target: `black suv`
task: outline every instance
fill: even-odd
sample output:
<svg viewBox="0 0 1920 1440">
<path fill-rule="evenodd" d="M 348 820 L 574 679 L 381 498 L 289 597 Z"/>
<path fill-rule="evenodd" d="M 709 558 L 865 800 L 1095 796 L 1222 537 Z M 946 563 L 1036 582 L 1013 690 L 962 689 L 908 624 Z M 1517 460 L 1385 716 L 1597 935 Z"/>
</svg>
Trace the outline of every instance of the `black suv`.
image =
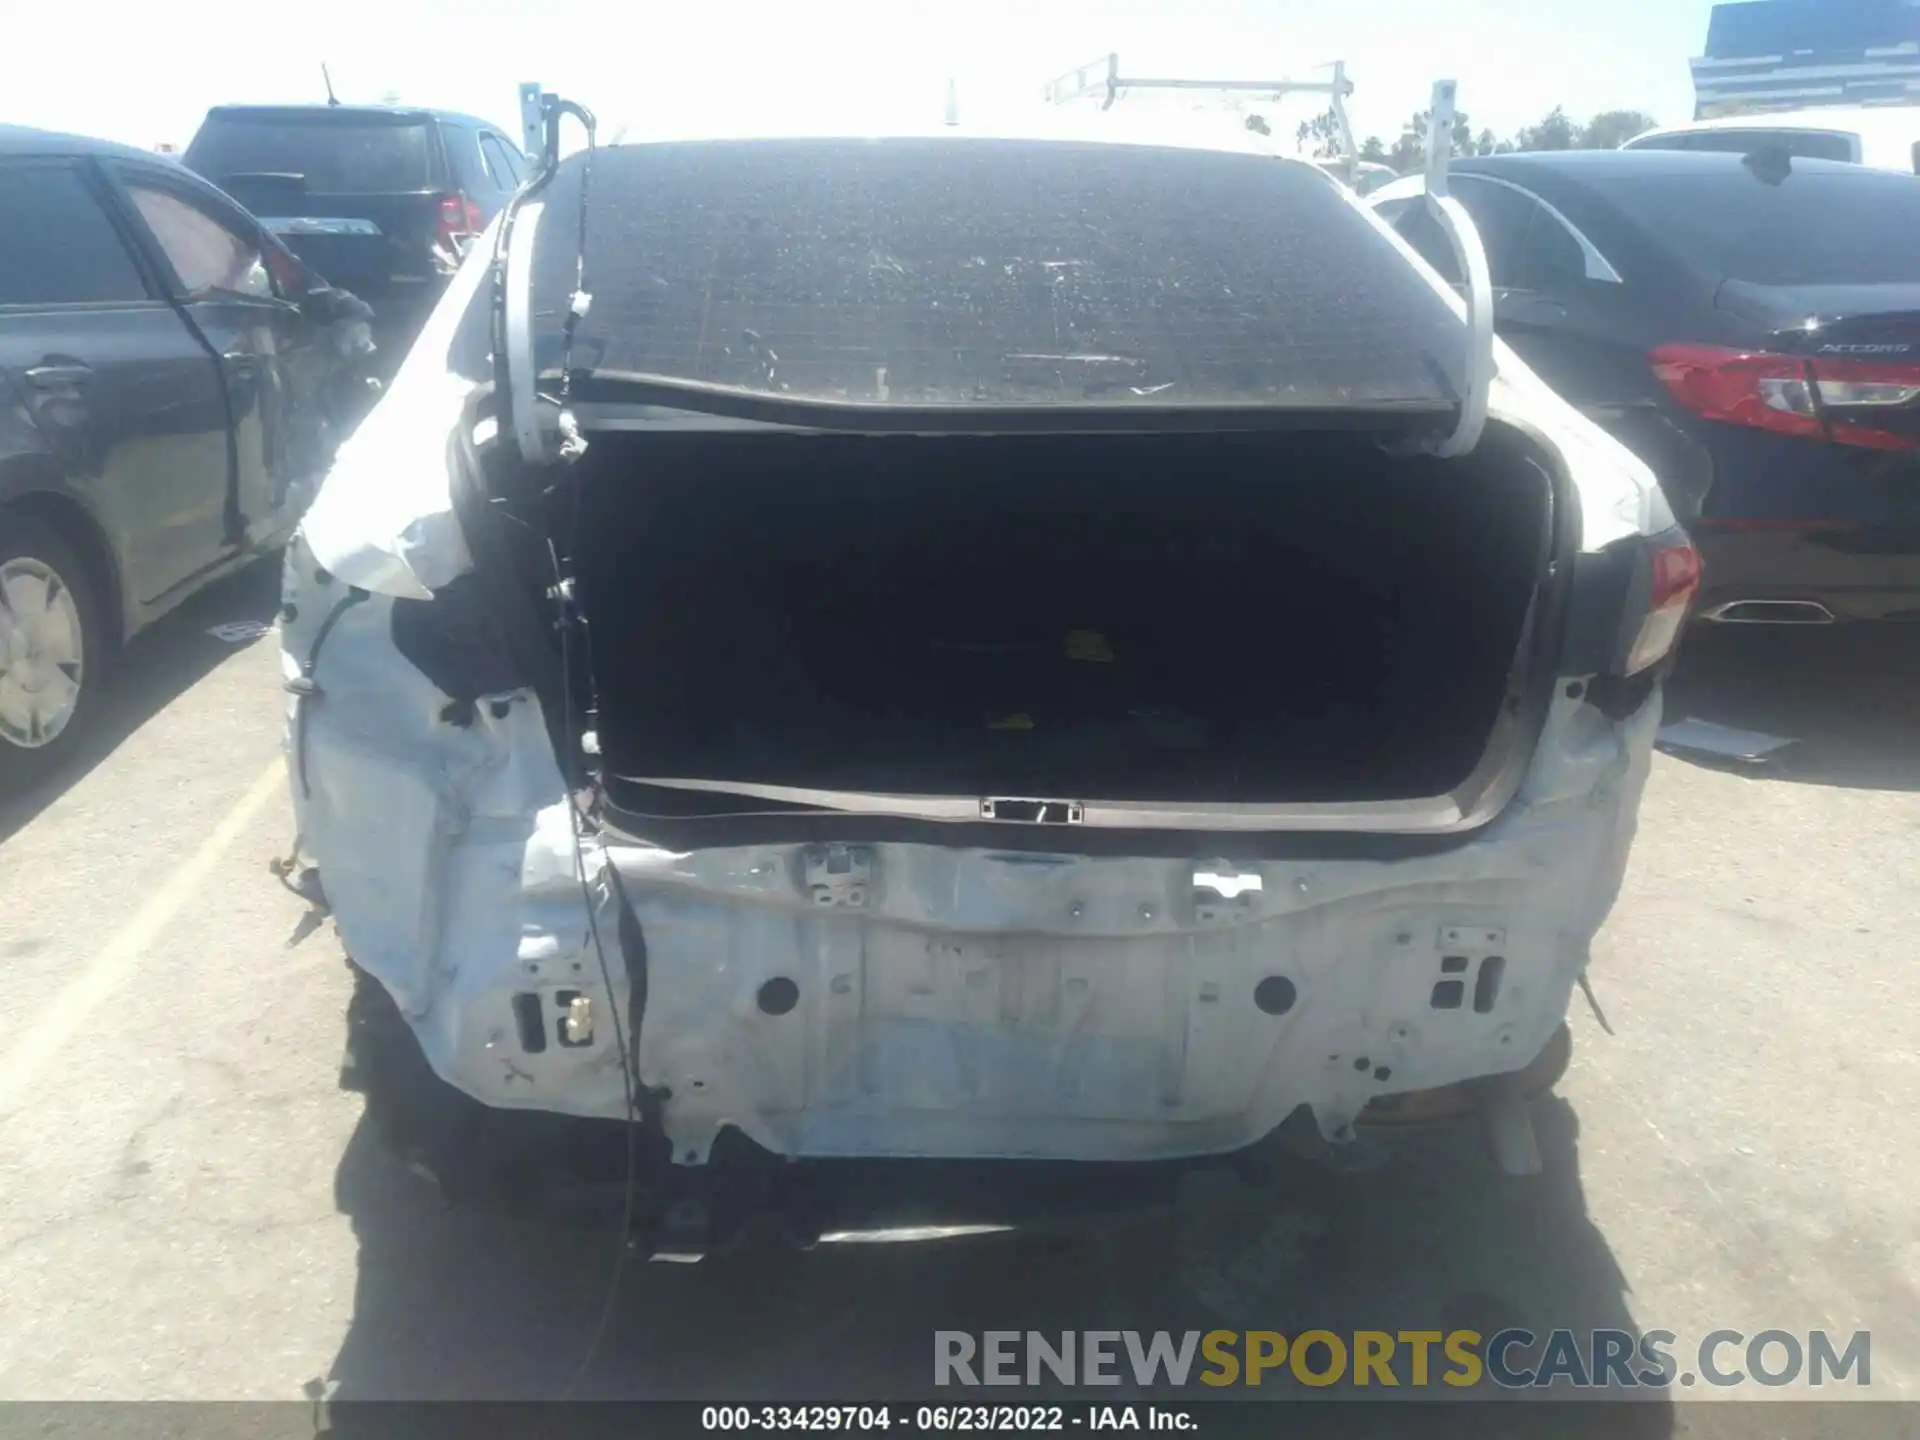
<svg viewBox="0 0 1920 1440">
<path fill-rule="evenodd" d="M 184 163 L 239 200 L 317 271 L 373 305 L 389 367 L 396 365 L 470 243 L 520 185 L 528 162 L 498 126 L 470 116 L 429 109 L 324 104 L 299 106 L 224 106 L 212 108 L 183 156 Z"/>
<path fill-rule="evenodd" d="M 121 641 L 210 581 L 283 542 L 329 463 L 338 437 L 365 397 L 370 315 L 364 303 L 326 284 L 229 198 L 172 162 L 125 146 L 0 125 L 0 783 L 32 780 L 58 763 L 98 693 L 101 668 Z"/>
</svg>

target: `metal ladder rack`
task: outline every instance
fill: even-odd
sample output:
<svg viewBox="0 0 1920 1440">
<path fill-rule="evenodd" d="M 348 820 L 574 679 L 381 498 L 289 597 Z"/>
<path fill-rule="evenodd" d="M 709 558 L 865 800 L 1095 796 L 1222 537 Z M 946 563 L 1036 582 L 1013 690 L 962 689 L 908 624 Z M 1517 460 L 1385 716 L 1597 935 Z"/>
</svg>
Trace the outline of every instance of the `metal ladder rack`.
<svg viewBox="0 0 1920 1440">
<path fill-rule="evenodd" d="M 1485 247 L 1468 213 L 1451 194 L 1448 175 L 1457 103 L 1457 81 L 1441 79 L 1433 87 L 1427 143 L 1425 204 L 1452 246 L 1465 283 L 1464 310 L 1468 351 L 1460 415 L 1451 433 L 1425 447 L 1437 456 L 1452 457 L 1470 453 L 1483 433 L 1495 370 L 1492 291 Z M 1137 78 L 1123 74 L 1117 52 L 1057 76 L 1045 87 L 1048 103 L 1066 104 L 1094 94 L 1103 94 L 1100 109 L 1110 109 L 1124 90 L 1161 90 L 1253 95 L 1276 100 L 1290 94 L 1324 94 L 1330 97 L 1341 176 L 1351 184 L 1359 159 L 1345 102 L 1355 89 L 1343 62 L 1333 62 L 1331 80 L 1319 81 L 1198 78 Z"/>
</svg>

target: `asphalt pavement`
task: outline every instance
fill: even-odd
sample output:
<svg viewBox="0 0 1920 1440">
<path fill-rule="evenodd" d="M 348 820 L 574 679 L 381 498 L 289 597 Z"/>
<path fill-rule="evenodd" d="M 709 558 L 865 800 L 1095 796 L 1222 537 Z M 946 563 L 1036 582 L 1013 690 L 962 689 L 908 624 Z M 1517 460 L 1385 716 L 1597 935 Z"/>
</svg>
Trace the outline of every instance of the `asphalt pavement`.
<svg viewBox="0 0 1920 1440">
<path fill-rule="evenodd" d="M 580 1394 L 836 1400 L 927 1391 L 935 1329 L 1617 1327 L 1697 1339 L 1714 1330 L 1871 1331 L 1871 1395 L 1920 1400 L 1920 944 L 1920 632 L 1743 631 L 1696 636 L 1668 712 L 1777 732 L 1798 742 L 1762 766 L 1658 758 L 1625 892 L 1597 947 L 1593 979 L 1611 1034 L 1581 1005 L 1572 1071 L 1536 1114 L 1546 1174 L 1523 1182 L 1496 1175 L 1469 1132 L 1402 1142 L 1377 1172 L 1288 1174 L 1268 1187 L 1192 1185 L 1172 1209 L 1057 1233 L 755 1252 L 688 1266 L 630 1266 Z M 58 784 L 0 807 L 0 1399 L 292 1399 L 317 1380 L 350 1397 L 518 1397 L 556 1394 L 586 1359 L 617 1248 L 614 1234 L 496 1219 L 452 1207 L 394 1154 L 340 1070 L 351 979 L 330 927 L 303 927 L 304 905 L 267 871 L 293 839 L 278 744 L 282 699 L 274 639 L 209 629 L 273 617 L 270 566 L 204 594 L 132 650 L 98 742 Z M 1644 1407 L 1639 1431 L 1687 1429 L 1659 1404 Z"/>
</svg>

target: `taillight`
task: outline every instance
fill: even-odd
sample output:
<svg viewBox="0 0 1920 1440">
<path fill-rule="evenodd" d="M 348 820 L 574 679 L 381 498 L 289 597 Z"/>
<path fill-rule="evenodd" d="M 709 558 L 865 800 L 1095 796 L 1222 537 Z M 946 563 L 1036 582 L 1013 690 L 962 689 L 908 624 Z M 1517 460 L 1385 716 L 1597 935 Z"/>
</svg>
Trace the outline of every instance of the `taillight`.
<svg viewBox="0 0 1920 1440">
<path fill-rule="evenodd" d="M 262 247 L 262 255 L 276 293 L 280 298 L 294 300 L 304 295 L 310 289 L 304 269 L 291 255 L 271 243 Z"/>
<path fill-rule="evenodd" d="M 445 247 L 457 254 L 464 252 L 466 242 L 483 229 L 482 213 L 475 203 L 458 192 L 440 196 L 437 214 L 437 237 Z"/>
<path fill-rule="evenodd" d="M 1649 607 L 1626 659 L 1625 674 L 1636 674 L 1664 658 L 1677 640 L 1688 609 L 1699 588 L 1702 573 L 1699 553 L 1689 542 L 1658 548 L 1651 553 L 1652 580 Z"/>
<path fill-rule="evenodd" d="M 1658 348 L 1650 355 L 1655 372 L 1681 406 L 1707 418 L 1786 434 L 1881 450 L 1920 449 L 1916 436 L 1876 427 L 1861 412 L 1911 405 L 1920 398 L 1920 367 L 1820 357 L 1807 358 L 1690 344 L 1673 344 Z"/>
</svg>

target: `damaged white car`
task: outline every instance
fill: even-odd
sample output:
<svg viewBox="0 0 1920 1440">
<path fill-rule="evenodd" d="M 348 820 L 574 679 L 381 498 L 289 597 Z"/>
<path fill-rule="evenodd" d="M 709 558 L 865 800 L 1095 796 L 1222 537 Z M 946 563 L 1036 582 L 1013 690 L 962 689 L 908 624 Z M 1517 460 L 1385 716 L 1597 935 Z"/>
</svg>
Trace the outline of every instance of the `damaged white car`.
<svg viewBox="0 0 1920 1440">
<path fill-rule="evenodd" d="M 283 633 L 298 827 L 351 960 L 389 994 L 425 1061 L 414 1080 L 489 1116 L 536 1111 L 636 1137 L 649 1177 L 712 1171 L 728 1159 L 1172 1162 L 1245 1150 L 1294 1117 L 1336 1148 L 1372 1123 L 1479 1111 L 1505 1169 L 1535 1166 L 1524 1103 L 1565 1069 L 1568 1002 L 1620 883 L 1659 717 L 1661 677 L 1699 573 L 1653 475 L 1491 340 L 1480 244 L 1441 198 L 1479 287 L 1464 301 L 1315 164 L 1234 151 L 942 134 L 928 137 L 627 145 L 548 166 L 479 244 L 379 408 L 343 451 L 288 559 Z"/>
</svg>

